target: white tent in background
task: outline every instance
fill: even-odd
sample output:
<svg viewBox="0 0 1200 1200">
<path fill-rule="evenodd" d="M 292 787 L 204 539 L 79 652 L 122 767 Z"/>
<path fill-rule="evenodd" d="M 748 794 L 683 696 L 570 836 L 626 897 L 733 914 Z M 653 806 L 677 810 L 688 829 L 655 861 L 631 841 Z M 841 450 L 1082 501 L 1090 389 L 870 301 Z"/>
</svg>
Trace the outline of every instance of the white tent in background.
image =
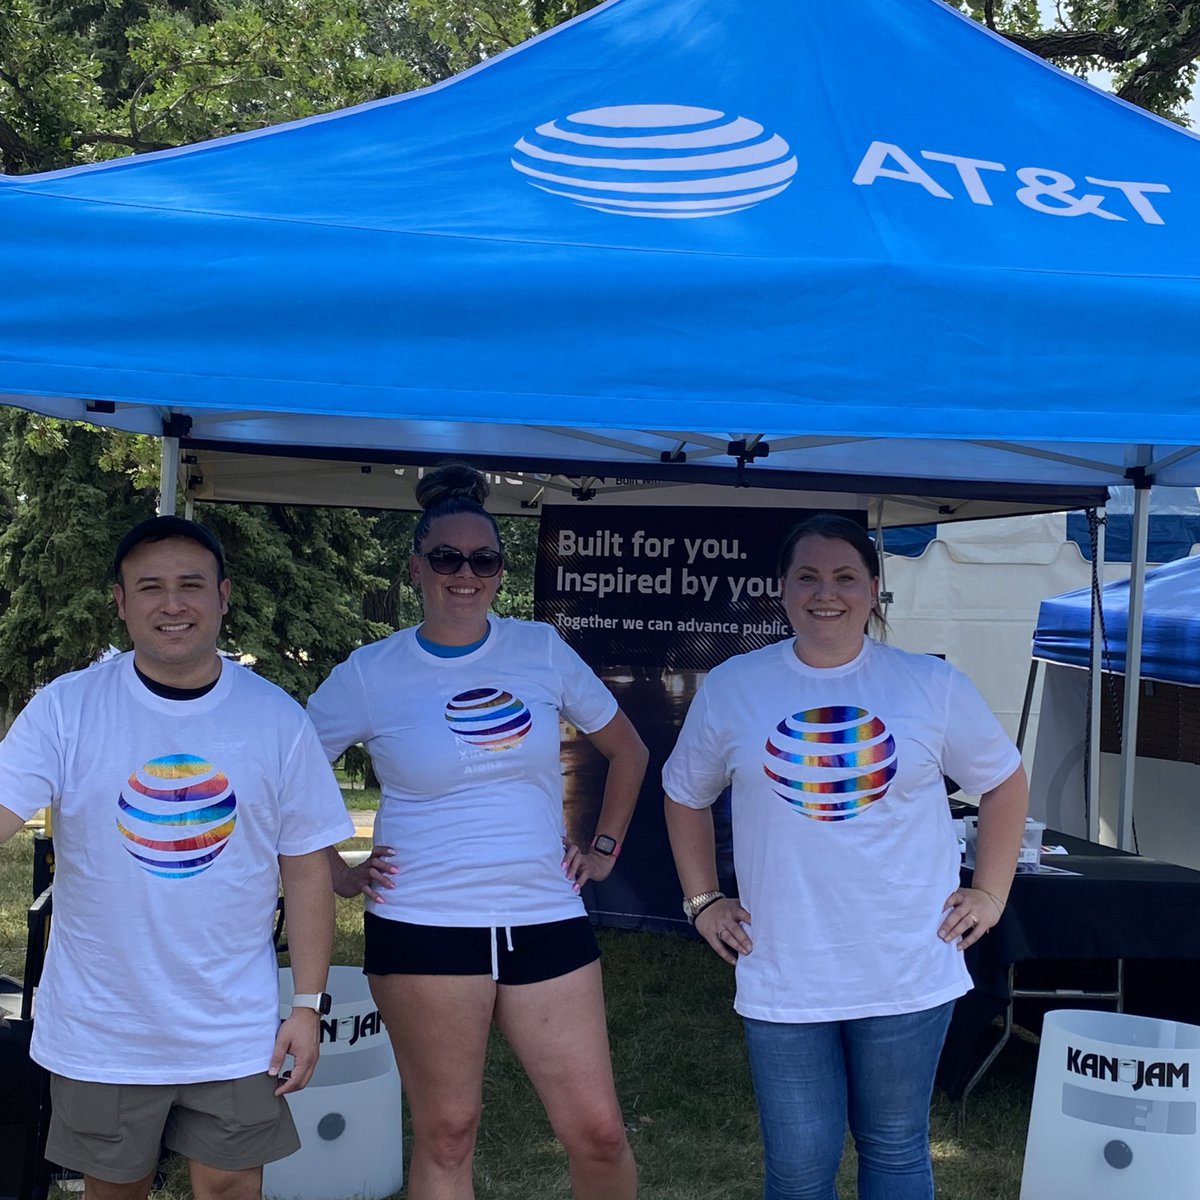
<svg viewBox="0 0 1200 1200">
<path fill-rule="evenodd" d="M 1076 543 L 1066 537 L 1066 514 L 1046 514 L 936 526 L 936 535 L 916 556 L 888 553 L 884 561 L 886 590 L 894 597 L 886 612 L 893 642 L 904 649 L 942 656 L 968 674 L 1014 738 L 1018 734 L 1028 673 L 1028 653 L 1039 605 L 1045 595 L 1087 586 L 1091 569 Z M 1027 737 L 1024 748 L 1027 770 L 1032 761 L 1032 742 Z M 1036 725 L 1038 700 L 1035 696 L 1032 722 Z"/>
<path fill-rule="evenodd" d="M 1056 513 L 886 531 L 885 587 L 894 596 L 887 615 L 895 643 L 906 649 L 942 655 L 970 675 L 1014 738 L 1020 732 L 1023 711 L 1027 717 L 1023 745 L 1027 769 L 1031 767 L 1042 698 L 1041 678 L 1024 709 L 1029 674 L 1028 655 L 1042 602 L 1049 596 L 1088 587 L 1092 578 L 1091 549 L 1086 516 L 1082 513 Z M 1187 556 L 1200 538 L 1200 503 L 1194 488 L 1158 488 L 1151 494 L 1147 562 L 1156 564 Z M 1113 488 L 1106 512 L 1105 562 L 1099 575 L 1104 582 L 1128 579 L 1133 499 L 1131 488 Z"/>
</svg>

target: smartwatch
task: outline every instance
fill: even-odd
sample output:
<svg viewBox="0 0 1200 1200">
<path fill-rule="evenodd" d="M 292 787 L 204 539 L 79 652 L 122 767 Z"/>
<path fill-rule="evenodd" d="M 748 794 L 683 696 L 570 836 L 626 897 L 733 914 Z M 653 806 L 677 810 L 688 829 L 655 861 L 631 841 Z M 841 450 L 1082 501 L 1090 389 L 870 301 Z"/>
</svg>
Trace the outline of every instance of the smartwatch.
<svg viewBox="0 0 1200 1200">
<path fill-rule="evenodd" d="M 613 837 L 603 834 L 597 834 L 593 839 L 591 845 L 592 850 L 604 856 L 610 856 L 615 859 L 619 856 L 621 846 Z"/>
<path fill-rule="evenodd" d="M 320 1015 L 326 1015 L 330 1013 L 332 1006 L 332 997 L 328 992 L 309 994 L 298 994 L 294 995 L 291 1002 L 293 1010 L 297 1008 L 305 1008 L 312 1009 Z"/>
</svg>

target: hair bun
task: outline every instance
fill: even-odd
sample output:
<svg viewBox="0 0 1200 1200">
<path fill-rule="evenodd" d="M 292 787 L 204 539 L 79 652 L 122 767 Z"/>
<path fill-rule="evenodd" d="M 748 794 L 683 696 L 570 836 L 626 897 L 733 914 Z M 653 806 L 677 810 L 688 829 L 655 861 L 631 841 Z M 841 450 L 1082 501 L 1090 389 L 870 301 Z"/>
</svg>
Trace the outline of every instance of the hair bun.
<svg viewBox="0 0 1200 1200">
<path fill-rule="evenodd" d="M 490 487 L 484 475 L 469 464 L 460 460 L 451 460 L 442 463 L 419 480 L 414 491 L 416 501 L 424 511 L 428 511 L 448 500 L 466 497 L 482 507 L 490 492 Z"/>
</svg>

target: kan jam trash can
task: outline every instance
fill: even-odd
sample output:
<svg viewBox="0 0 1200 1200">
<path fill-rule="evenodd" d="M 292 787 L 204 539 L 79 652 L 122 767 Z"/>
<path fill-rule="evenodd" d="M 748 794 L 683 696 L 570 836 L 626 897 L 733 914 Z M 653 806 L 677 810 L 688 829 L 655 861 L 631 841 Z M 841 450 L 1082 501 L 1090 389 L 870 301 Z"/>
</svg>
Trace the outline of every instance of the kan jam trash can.
<svg viewBox="0 0 1200 1200">
<path fill-rule="evenodd" d="M 321 1018 L 321 1054 L 314 1076 L 305 1089 L 287 1097 L 302 1144 L 299 1152 L 264 1167 L 263 1193 L 267 1200 L 345 1200 L 349 1197 L 380 1200 L 400 1190 L 403 1180 L 400 1079 L 386 1030 L 369 992 L 367 979 L 357 967 L 333 966 L 327 989 L 333 1000 L 330 1014 Z M 294 990 L 290 968 L 280 970 L 281 1016 L 290 1012 L 290 1000 Z"/>
<path fill-rule="evenodd" d="M 1046 1014 L 1040 1046 L 1021 1190 L 1021 1200 L 1192 1200 L 1200 1196 L 1200 1026 L 1125 1014 L 1082 1010 L 1056 1010 Z"/>
</svg>

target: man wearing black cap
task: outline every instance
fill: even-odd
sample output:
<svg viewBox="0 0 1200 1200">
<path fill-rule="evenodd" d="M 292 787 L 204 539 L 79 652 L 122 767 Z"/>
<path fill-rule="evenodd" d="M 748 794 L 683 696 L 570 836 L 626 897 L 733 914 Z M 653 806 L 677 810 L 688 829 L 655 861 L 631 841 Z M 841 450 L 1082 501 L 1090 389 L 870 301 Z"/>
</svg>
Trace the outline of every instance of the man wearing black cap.
<svg viewBox="0 0 1200 1200">
<path fill-rule="evenodd" d="M 85 1200 L 145 1200 L 162 1143 L 187 1157 L 196 1200 L 258 1200 L 263 1164 L 293 1152 L 299 1144 L 282 1095 L 305 1086 L 314 1068 L 332 937 L 332 891 L 324 848 L 353 834 L 338 788 L 304 712 L 278 688 L 218 655 L 216 646 L 231 587 L 217 537 L 201 524 L 168 515 L 140 523 L 121 540 L 114 559 L 114 598 L 134 651 L 56 680 L 33 698 L 0 745 L 0 842 L 46 804 L 53 808 L 56 857 L 54 929 L 38 999 L 31 1055 L 52 1073 L 53 1114 L 46 1156 L 85 1175 Z M 280 877 L 286 894 L 295 995 L 293 1011 L 281 1025 L 271 931 Z M 295 1056 L 291 1076 L 279 1075 L 288 1054 Z"/>
</svg>

